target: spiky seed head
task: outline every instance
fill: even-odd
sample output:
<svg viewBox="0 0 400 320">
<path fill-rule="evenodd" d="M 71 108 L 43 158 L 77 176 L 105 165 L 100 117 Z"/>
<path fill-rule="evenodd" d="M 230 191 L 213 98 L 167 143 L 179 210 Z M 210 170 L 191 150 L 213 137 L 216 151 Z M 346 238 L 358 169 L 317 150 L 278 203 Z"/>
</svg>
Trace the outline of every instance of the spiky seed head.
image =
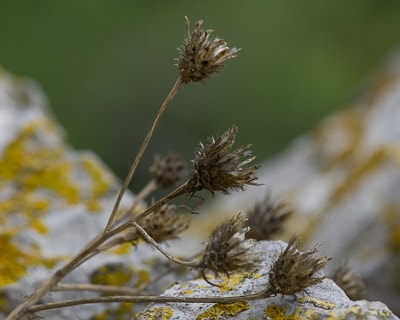
<svg viewBox="0 0 400 320">
<path fill-rule="evenodd" d="M 244 190 L 247 185 L 252 185 L 256 186 L 260 184 L 254 183 L 257 179 L 256 172 L 259 166 L 243 167 L 255 159 L 251 154 L 250 145 L 244 145 L 235 150 L 231 151 L 233 145 L 238 131 L 237 126 L 233 126 L 216 139 L 213 137 L 209 138 L 208 144 L 204 145 L 201 142 L 193 160 L 193 169 L 190 175 L 187 187 L 187 192 L 193 195 L 197 191 L 204 189 L 209 191 L 213 196 L 217 190 L 227 195 L 232 191 Z"/>
<path fill-rule="evenodd" d="M 342 265 L 337 268 L 331 277 L 332 280 L 335 281 L 338 286 L 342 288 L 342 289 L 347 295 L 351 300 L 357 300 L 364 299 L 366 295 L 366 286 L 363 280 L 360 275 L 352 271 L 350 267 L 346 265 Z"/>
<path fill-rule="evenodd" d="M 325 256 L 321 257 L 316 257 L 314 256 L 317 251 L 317 248 L 302 252 L 298 250 L 300 239 L 294 235 L 290 240 L 285 250 L 280 255 L 273 265 L 269 273 L 269 290 L 275 294 L 290 295 L 294 295 L 299 292 L 306 290 L 310 286 L 322 282 L 325 277 L 317 274 L 324 267 L 331 258 Z"/>
<path fill-rule="evenodd" d="M 183 174 L 185 170 L 185 166 L 180 155 L 175 153 L 170 152 L 164 156 L 156 155 L 152 165 L 149 169 L 151 177 L 159 186 L 163 188 L 167 188 L 173 186 L 182 179 Z"/>
<path fill-rule="evenodd" d="M 181 48 L 179 49 L 180 53 L 178 60 L 178 66 L 182 83 L 187 83 L 201 81 L 207 78 L 212 74 L 218 72 L 223 65 L 223 62 L 227 60 L 235 57 L 239 49 L 235 48 L 229 48 L 224 40 L 217 37 L 213 38 L 211 36 L 213 30 L 202 30 L 201 28 L 203 21 L 201 20 L 196 22 L 193 32 L 191 33 L 189 20 L 186 16 L 187 36 Z"/>
<path fill-rule="evenodd" d="M 249 250 L 257 242 L 252 239 L 245 239 L 245 233 L 250 229 L 242 227 L 245 220 L 239 213 L 227 221 L 218 226 L 211 234 L 204 253 L 198 267 L 204 270 L 213 271 L 216 275 L 220 274 L 224 274 L 228 276 L 231 272 L 238 271 L 247 271 L 255 269 L 257 266 L 259 261 L 257 255 Z"/>
<path fill-rule="evenodd" d="M 293 211 L 289 209 L 285 203 L 272 198 L 271 192 L 267 192 L 267 193 L 263 200 L 255 204 L 255 205 L 247 214 L 247 224 L 250 228 L 250 230 L 246 235 L 246 237 L 255 239 L 258 241 L 272 239 L 277 233 L 281 232 L 287 219 L 293 214 Z"/>
</svg>

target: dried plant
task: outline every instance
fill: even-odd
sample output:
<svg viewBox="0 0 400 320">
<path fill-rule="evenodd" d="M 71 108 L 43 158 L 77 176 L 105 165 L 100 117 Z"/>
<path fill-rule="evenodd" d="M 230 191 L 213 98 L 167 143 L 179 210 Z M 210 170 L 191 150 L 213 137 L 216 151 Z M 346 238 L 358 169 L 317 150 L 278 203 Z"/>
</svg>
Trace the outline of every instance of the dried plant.
<svg viewBox="0 0 400 320">
<path fill-rule="evenodd" d="M 160 119 L 179 90 L 189 83 L 203 81 L 220 70 L 225 61 L 235 57 L 239 49 L 228 47 L 226 42 L 219 38 L 211 38 L 211 30 L 201 30 L 202 20 L 196 23 L 193 32 L 190 32 L 189 21 L 186 17 L 187 36 L 181 48 L 178 60 L 179 77 L 162 104 L 133 161 L 130 169 L 118 193 L 107 223 L 103 231 L 85 246 L 69 261 L 57 271 L 9 314 L 6 320 L 17 320 L 27 315 L 35 316 L 35 312 L 81 304 L 111 302 L 175 302 L 198 303 L 210 302 L 227 303 L 264 298 L 276 293 L 293 295 L 325 279 L 317 273 L 329 262 L 327 257 L 315 258 L 316 249 L 302 253 L 298 249 L 298 238 L 292 238 L 269 272 L 269 282 L 264 290 L 257 293 L 234 297 L 196 297 L 136 296 L 137 291 L 127 287 L 118 287 L 102 283 L 92 284 L 64 284 L 59 282 L 85 262 L 103 251 L 124 243 L 133 243 L 139 245 L 140 240 L 145 240 L 171 261 L 189 268 L 200 270 L 205 280 L 211 284 L 206 275 L 207 270 L 213 272 L 216 276 L 225 275 L 229 277 L 232 273 L 254 270 L 260 262 L 258 255 L 253 249 L 256 240 L 248 238 L 266 239 L 281 229 L 282 224 L 292 212 L 282 203 L 274 203 L 269 196 L 249 214 L 249 227 L 244 227 L 245 219 L 239 214 L 217 227 L 211 234 L 204 252 L 196 261 L 185 261 L 177 258 L 167 252 L 159 243 L 177 238 L 189 225 L 189 221 L 176 212 L 176 207 L 169 202 L 181 196 L 192 197 L 199 191 L 207 190 L 213 197 L 217 191 L 227 195 L 234 191 L 242 191 L 248 186 L 258 186 L 256 173 L 259 165 L 246 166 L 256 158 L 251 153 L 249 144 L 233 149 L 238 130 L 235 125 L 216 138 L 210 137 L 207 144 L 200 143 L 192 162 L 193 168 L 187 179 L 168 194 L 146 206 L 143 201 L 156 189 L 173 187 L 184 178 L 185 172 L 183 162 L 177 154 L 171 153 L 164 157 L 157 156 L 150 170 L 150 182 L 140 191 L 128 210 L 120 211 L 120 204 Z M 49 291 L 78 290 L 93 291 L 108 295 L 84 299 L 38 304 Z M 115 293 L 126 294 L 117 297 Z"/>
<path fill-rule="evenodd" d="M 179 154 L 170 152 L 166 156 L 162 157 L 160 155 L 156 155 L 153 163 L 149 170 L 150 172 L 151 178 L 156 184 L 162 188 L 166 188 L 175 186 L 176 184 L 184 178 L 185 169 L 185 165 L 180 155 Z"/>
<path fill-rule="evenodd" d="M 246 237 L 258 240 L 270 240 L 277 234 L 282 231 L 285 222 L 293 213 L 293 211 L 289 209 L 285 203 L 280 201 L 275 201 L 272 197 L 270 192 L 268 192 L 263 200 L 255 204 L 253 208 L 247 214 L 247 225 L 251 228 L 247 234 L 246 232 Z"/>
<path fill-rule="evenodd" d="M 205 274 L 205 270 L 213 271 L 217 275 L 222 273 L 228 276 L 232 272 L 253 270 L 257 267 L 259 260 L 254 252 L 248 250 L 253 247 L 256 241 L 251 239 L 245 239 L 245 235 L 249 230 L 249 228 L 243 226 L 244 221 L 245 221 L 239 213 L 226 222 L 218 226 L 211 234 L 203 256 L 197 267 L 202 269 L 203 278 L 210 283 Z"/>
<path fill-rule="evenodd" d="M 341 265 L 343 266 L 338 267 L 330 277 L 344 291 L 351 300 L 357 300 L 364 299 L 366 295 L 366 288 L 365 284 L 360 275 L 352 271 L 350 267 L 345 265 Z"/>
<path fill-rule="evenodd" d="M 223 65 L 223 62 L 227 60 L 235 57 L 239 49 L 235 48 L 229 48 L 224 40 L 217 38 L 211 38 L 212 30 L 202 30 L 201 28 L 203 21 L 201 20 L 196 23 L 192 34 L 190 31 L 190 24 L 188 19 L 186 16 L 187 36 L 180 50 L 180 56 L 178 59 L 178 66 L 182 82 L 185 83 L 201 81 L 207 78 L 212 74 L 218 72 Z"/>
<path fill-rule="evenodd" d="M 275 294 L 290 295 L 294 295 L 299 292 L 306 290 L 310 286 L 320 283 L 325 277 L 318 274 L 321 269 L 325 267 L 330 258 L 325 256 L 316 258 L 314 255 L 318 252 L 316 247 L 308 251 L 302 252 L 298 250 L 299 242 L 299 238 L 295 236 L 290 239 L 290 240 L 285 250 L 280 255 L 273 265 L 269 274 L 269 280 L 270 290 Z"/>
<path fill-rule="evenodd" d="M 241 190 L 243 191 L 247 185 L 259 186 L 253 181 L 257 180 L 256 171 L 260 166 L 243 167 L 255 159 L 251 154 L 250 145 L 244 145 L 235 150 L 231 151 L 233 145 L 239 129 L 235 126 L 233 126 L 217 138 L 211 137 L 206 145 L 200 144 L 193 161 L 193 170 L 190 176 L 187 186 L 187 192 L 193 195 L 197 191 L 208 190 L 213 196 L 217 190 L 225 194 L 229 194 L 232 190 L 236 191 Z"/>
</svg>

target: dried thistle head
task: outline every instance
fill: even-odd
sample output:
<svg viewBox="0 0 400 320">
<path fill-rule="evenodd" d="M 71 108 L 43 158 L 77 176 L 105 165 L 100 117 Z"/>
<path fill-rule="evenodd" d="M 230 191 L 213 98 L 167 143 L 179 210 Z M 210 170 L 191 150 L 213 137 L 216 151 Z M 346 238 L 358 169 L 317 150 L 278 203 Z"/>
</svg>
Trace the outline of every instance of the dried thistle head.
<svg viewBox="0 0 400 320">
<path fill-rule="evenodd" d="M 201 81 L 218 71 L 223 66 L 223 62 L 227 60 L 235 57 L 239 49 L 235 48 L 229 48 L 226 42 L 218 37 L 212 38 L 211 34 L 214 30 L 202 30 L 201 26 L 203 22 L 202 20 L 196 22 L 193 32 L 190 32 L 190 24 L 188 19 L 186 16 L 187 36 L 181 48 L 179 49 L 180 53 L 178 60 L 178 65 L 181 81 L 185 83 Z"/>
<path fill-rule="evenodd" d="M 306 290 L 310 286 L 321 282 L 326 277 L 316 275 L 327 263 L 331 258 L 325 256 L 323 257 L 316 257 L 313 255 L 317 252 L 317 248 L 314 248 L 308 251 L 302 252 L 298 250 L 299 240 L 295 235 L 290 240 L 285 250 L 280 255 L 273 265 L 269 273 L 269 289 L 273 294 L 294 295 L 299 292 Z"/>
<path fill-rule="evenodd" d="M 189 221 L 182 216 L 176 213 L 176 206 L 172 205 L 165 205 L 161 207 L 161 208 L 140 220 L 139 223 L 142 228 L 157 242 L 161 242 L 169 240 L 176 239 L 178 235 L 187 229 L 189 225 Z M 144 237 L 135 229 L 131 233 L 129 239 L 130 241 L 134 241 Z"/>
<path fill-rule="evenodd" d="M 263 200 L 258 203 L 254 206 L 252 210 L 247 213 L 247 224 L 250 228 L 250 230 L 246 235 L 246 237 L 256 239 L 257 241 L 266 240 L 270 240 L 273 236 L 281 231 L 286 220 L 292 215 L 293 211 L 287 208 L 286 204 L 282 202 L 273 200 L 270 192 L 268 192 Z"/>
<path fill-rule="evenodd" d="M 366 288 L 365 284 L 360 275 L 354 273 L 347 265 L 343 265 L 338 267 L 330 278 L 344 291 L 351 300 L 357 300 L 364 299 L 366 294 Z"/>
<path fill-rule="evenodd" d="M 214 191 L 220 191 L 225 194 L 229 194 L 231 190 L 244 190 L 246 185 L 260 185 L 254 182 L 258 178 L 255 174 L 259 166 L 243 167 L 256 158 L 251 155 L 250 145 L 244 145 L 235 150 L 231 151 L 233 145 L 238 131 L 237 126 L 233 126 L 216 139 L 211 136 L 206 146 L 201 143 L 195 155 L 195 159 L 192 162 L 194 167 L 189 179 L 187 186 L 187 192 L 193 194 L 197 191 L 204 189 L 208 190 L 214 197 Z"/>
<path fill-rule="evenodd" d="M 256 242 L 252 239 L 245 239 L 245 234 L 250 228 L 243 228 L 243 222 L 245 221 L 239 213 L 226 222 L 218 226 L 211 234 L 201 261 L 199 263 L 198 268 L 202 269 L 204 279 L 208 282 L 203 271 L 208 270 L 213 271 L 216 275 L 223 274 L 229 276 L 232 271 L 248 271 L 256 268 L 259 261 L 255 253 L 248 251 Z"/>
<path fill-rule="evenodd" d="M 152 165 L 149 169 L 151 177 L 157 184 L 159 186 L 163 188 L 167 188 L 173 186 L 182 179 L 183 174 L 185 170 L 185 166 L 180 155 L 175 153 L 170 152 L 165 156 L 161 157 L 160 155 L 156 155 Z"/>
</svg>

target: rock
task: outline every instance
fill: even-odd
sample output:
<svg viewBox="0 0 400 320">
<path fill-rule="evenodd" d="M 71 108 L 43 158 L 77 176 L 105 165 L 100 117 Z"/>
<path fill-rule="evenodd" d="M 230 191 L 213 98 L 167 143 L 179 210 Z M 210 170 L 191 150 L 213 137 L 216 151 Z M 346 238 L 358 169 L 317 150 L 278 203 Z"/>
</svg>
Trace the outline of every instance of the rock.
<svg viewBox="0 0 400 320">
<path fill-rule="evenodd" d="M 296 212 L 289 224 L 283 238 L 287 239 L 294 233 L 298 234 L 310 244 L 321 243 L 325 254 L 334 258 L 336 265 L 346 262 L 355 271 L 361 274 L 367 285 L 367 298 L 371 300 L 380 300 L 386 303 L 395 313 L 400 314 L 400 199 L 399 195 L 400 179 L 400 53 L 393 54 L 379 70 L 373 75 L 365 92 L 348 108 L 340 111 L 324 120 L 310 133 L 297 139 L 287 150 L 273 159 L 263 164 L 263 169 L 260 173 L 260 182 L 265 184 L 265 188 L 252 188 L 246 193 L 223 199 L 213 210 L 229 214 L 233 211 L 246 211 L 254 202 L 262 199 L 268 189 L 290 204 Z"/>
<path fill-rule="evenodd" d="M 38 86 L 32 81 L 14 76 L 0 68 L 0 244 L 0 318 L 10 312 L 13 307 L 32 291 L 70 257 L 78 252 L 87 243 L 103 230 L 115 201 L 121 183 L 93 152 L 86 151 L 76 151 L 67 144 L 62 129 L 52 116 L 46 104 L 46 99 Z M 124 285 L 134 288 L 146 287 L 148 292 L 157 293 L 175 280 L 174 273 L 155 282 L 153 280 L 169 268 L 158 252 L 146 245 L 139 245 L 135 248 L 130 245 L 124 245 L 115 250 L 95 257 L 84 264 L 65 279 L 63 283 L 78 283 Z M 125 305 L 122 311 L 115 305 L 91 305 L 48 311 L 45 315 L 45 319 L 74 319 L 78 313 L 80 319 L 88 319 L 98 314 L 112 319 L 114 312 L 126 312 L 130 315 L 134 312 L 134 308 Z M 52 292 L 42 302 L 46 302 L 93 296 L 90 292 L 64 292 Z M 133 201 L 133 195 L 128 192 L 123 199 L 122 208 Z"/>
<path fill-rule="evenodd" d="M 243 300 L 232 304 L 194 303 L 155 303 L 148 306 L 146 310 L 136 315 L 135 319 L 170 319 L 190 320 L 213 319 L 234 319 L 238 320 L 259 319 L 369 319 L 398 319 L 385 305 L 379 302 L 357 301 L 351 301 L 341 289 L 331 279 L 324 279 L 322 283 L 308 288 L 306 292 L 297 293 L 295 297 L 279 295 L 264 299 L 249 301 Z M 233 296 L 246 295 L 264 290 L 268 281 L 268 274 L 272 264 L 286 247 L 285 243 L 281 241 L 260 241 L 252 248 L 260 257 L 262 261 L 260 269 L 253 272 L 235 273 L 228 278 L 223 277 L 219 287 L 211 286 L 202 279 L 193 280 L 174 285 L 163 293 L 164 296 L 187 297 Z"/>
</svg>

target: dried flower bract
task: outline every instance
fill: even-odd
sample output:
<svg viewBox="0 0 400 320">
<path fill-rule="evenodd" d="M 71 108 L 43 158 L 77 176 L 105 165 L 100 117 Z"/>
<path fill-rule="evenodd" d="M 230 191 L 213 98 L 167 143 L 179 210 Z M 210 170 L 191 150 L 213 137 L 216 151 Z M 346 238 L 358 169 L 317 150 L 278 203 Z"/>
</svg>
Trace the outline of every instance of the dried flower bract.
<svg viewBox="0 0 400 320">
<path fill-rule="evenodd" d="M 157 242 L 161 242 L 169 240 L 176 239 L 178 235 L 187 229 L 189 225 L 189 221 L 181 215 L 176 213 L 176 206 L 172 205 L 163 205 L 160 209 L 145 217 L 139 221 L 140 226 Z M 130 241 L 136 241 L 143 236 L 135 229 L 133 229 L 128 236 L 124 237 Z"/>
<path fill-rule="evenodd" d="M 174 153 L 170 152 L 166 156 L 162 157 L 158 155 L 156 156 L 152 165 L 149 170 L 151 177 L 160 187 L 165 188 L 173 186 L 182 179 L 182 176 L 185 170 L 185 166 L 179 154 Z"/>
<path fill-rule="evenodd" d="M 259 166 L 255 166 L 244 168 L 244 166 L 256 158 L 251 155 L 250 145 L 244 145 L 233 151 L 231 149 L 235 141 L 238 130 L 237 126 L 233 126 L 216 139 L 211 137 L 207 145 L 201 144 L 195 155 L 195 159 L 192 161 L 194 168 L 190 176 L 187 186 L 187 192 L 192 194 L 203 189 L 208 190 L 213 196 L 215 191 L 220 191 L 225 194 L 229 194 L 231 190 L 237 191 L 245 189 L 246 185 L 260 185 L 254 182 L 258 178 L 255 174 Z"/>
<path fill-rule="evenodd" d="M 366 288 L 365 284 L 360 275 L 353 272 L 348 266 L 342 265 L 336 269 L 334 273 L 330 278 L 335 281 L 337 285 L 343 289 L 343 290 L 351 300 L 357 300 L 364 299 L 366 295 Z"/>
<path fill-rule="evenodd" d="M 280 255 L 276 262 L 273 265 L 269 273 L 269 282 L 270 288 L 269 290 L 275 294 L 290 295 L 294 295 L 299 292 L 306 290 L 310 286 L 321 282 L 326 277 L 316 275 L 327 263 L 331 259 L 328 257 L 316 257 L 313 255 L 317 252 L 317 248 L 314 248 L 308 251 L 302 252 L 298 250 L 299 238 L 292 236 L 286 248 Z"/>
<path fill-rule="evenodd" d="M 271 194 L 269 191 L 263 200 L 256 204 L 251 211 L 247 212 L 247 224 L 250 228 L 250 230 L 246 235 L 246 237 L 255 239 L 258 241 L 265 240 L 269 240 L 273 238 L 273 236 L 282 231 L 285 221 L 292 215 L 293 211 L 287 208 L 285 203 L 273 200 Z"/>
<path fill-rule="evenodd" d="M 198 267 L 202 269 L 204 278 L 207 282 L 204 272 L 204 270 L 208 270 L 212 271 L 217 275 L 221 273 L 229 276 L 230 273 L 234 271 L 247 271 L 255 269 L 258 263 L 258 259 L 256 255 L 249 250 L 256 242 L 251 239 L 245 239 L 245 234 L 250 228 L 243 228 L 243 222 L 245 221 L 240 214 L 238 214 L 219 226 L 211 233 L 206 249 Z"/>
<path fill-rule="evenodd" d="M 184 83 L 194 82 L 203 80 L 219 70 L 222 66 L 224 61 L 235 57 L 239 49 L 235 48 L 229 48 L 223 39 L 211 37 L 212 30 L 202 30 L 201 27 L 203 20 L 196 22 L 193 32 L 191 34 L 190 29 L 189 21 L 186 16 L 186 22 L 188 35 L 179 51 L 180 51 L 180 56 L 178 59 L 178 65 L 181 81 Z"/>
</svg>

